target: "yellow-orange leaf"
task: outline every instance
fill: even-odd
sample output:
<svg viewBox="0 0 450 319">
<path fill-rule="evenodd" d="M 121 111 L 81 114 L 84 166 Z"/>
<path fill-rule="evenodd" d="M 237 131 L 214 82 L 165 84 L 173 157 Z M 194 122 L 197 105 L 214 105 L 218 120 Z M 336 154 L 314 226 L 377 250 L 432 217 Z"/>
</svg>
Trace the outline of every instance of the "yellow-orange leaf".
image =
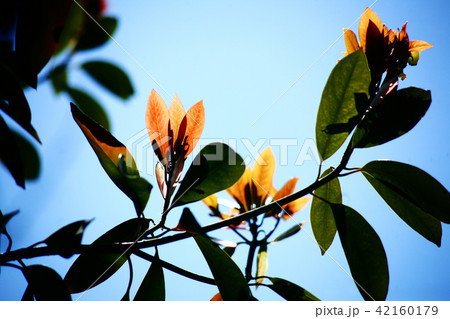
<svg viewBox="0 0 450 319">
<path fill-rule="evenodd" d="M 165 174 L 164 169 L 161 163 L 159 162 L 158 161 L 155 168 L 155 172 L 157 180 L 158 185 L 162 195 L 165 200 L 167 193 L 167 185 L 165 179 Z"/>
<path fill-rule="evenodd" d="M 264 204 L 271 191 L 274 172 L 275 170 L 275 159 L 270 147 L 267 147 L 259 156 L 256 161 L 253 171 L 252 178 L 252 182 L 255 187 L 256 193 L 255 191 L 254 198 L 257 206 Z"/>
<path fill-rule="evenodd" d="M 251 182 L 252 172 L 249 166 L 244 172 L 240 179 L 232 186 L 226 190 L 230 196 L 234 198 L 239 204 L 244 211 L 249 211 L 252 201 L 251 186 Z"/>
<path fill-rule="evenodd" d="M 346 48 L 347 50 L 346 54 L 349 54 L 359 49 L 359 45 L 355 34 L 353 31 L 346 29 L 344 29 L 344 36 Z"/>
<path fill-rule="evenodd" d="M 309 202 L 311 198 L 309 197 L 303 197 L 298 199 L 283 206 L 284 213 L 282 215 L 283 219 L 286 220 L 292 217 L 294 213 L 295 213 L 299 211 L 305 207 Z"/>
<path fill-rule="evenodd" d="M 178 98 L 176 94 L 172 101 L 170 105 L 169 110 L 170 126 L 173 131 L 173 140 L 171 144 L 174 145 L 177 139 L 179 128 L 184 117 L 185 117 L 186 113 L 181 102 Z"/>
<path fill-rule="evenodd" d="M 274 195 L 273 200 L 275 201 L 293 193 L 295 189 L 297 183 L 299 179 L 298 177 L 293 177 L 295 178 L 291 178 L 287 183 L 286 181 L 285 185 Z M 278 208 L 272 210 L 268 215 L 272 216 L 278 214 L 282 209 L 283 208 L 289 204 L 287 204 L 282 207 L 276 207 Z"/>
<path fill-rule="evenodd" d="M 218 207 L 218 202 L 217 198 L 215 194 L 213 194 L 201 200 L 211 209 L 217 209 Z"/>
<path fill-rule="evenodd" d="M 169 112 L 164 101 L 156 91 L 153 88 L 148 100 L 146 114 L 146 124 L 147 128 L 150 138 L 151 142 L 156 141 L 161 151 L 163 157 L 164 159 L 166 155 L 166 151 L 168 147 L 168 132 Z"/>
<path fill-rule="evenodd" d="M 409 51 L 412 52 L 420 52 L 430 48 L 434 46 L 422 40 L 413 40 L 409 42 Z"/>
<path fill-rule="evenodd" d="M 189 147 L 189 148 L 185 156 L 186 157 L 192 152 L 196 145 L 200 137 L 204 127 L 205 120 L 205 116 L 203 104 L 203 101 L 201 100 L 190 108 L 186 114 L 187 122 L 187 126 L 185 135 L 186 143 Z"/>
<path fill-rule="evenodd" d="M 376 14 L 376 13 L 369 8 L 366 8 L 361 17 L 360 20 L 358 32 L 360 41 L 360 45 L 364 50 L 365 52 L 366 48 L 366 46 L 367 32 L 371 21 L 379 31 L 380 34 L 383 34 L 383 24 L 379 17 Z"/>
</svg>

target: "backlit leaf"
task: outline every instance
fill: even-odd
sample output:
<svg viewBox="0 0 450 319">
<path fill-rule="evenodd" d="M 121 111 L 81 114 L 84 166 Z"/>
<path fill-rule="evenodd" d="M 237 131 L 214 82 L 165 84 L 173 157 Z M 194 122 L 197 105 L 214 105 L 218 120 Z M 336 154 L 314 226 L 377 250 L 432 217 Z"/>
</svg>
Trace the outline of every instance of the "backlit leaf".
<svg viewBox="0 0 450 319">
<path fill-rule="evenodd" d="M 27 292 L 25 295 L 26 299 L 30 298 L 32 294 L 37 301 L 71 301 L 71 296 L 62 278 L 52 269 L 42 265 L 32 265 L 23 268 L 23 273 L 28 283 Z"/>
<path fill-rule="evenodd" d="M 332 204 L 332 208 L 341 243 L 353 278 L 361 294 L 365 300 L 374 300 L 381 301 L 385 300 L 388 291 L 389 279 L 389 273 L 386 255 L 381 240 L 371 226 L 363 217 L 350 207 L 340 204 Z"/>
<path fill-rule="evenodd" d="M 264 276 L 266 276 L 268 266 L 267 261 L 267 244 L 265 241 L 264 244 L 263 242 L 259 248 L 259 250 L 257 256 L 257 273 L 256 278 L 257 276 L 256 282 L 257 286 L 263 282 L 264 280 Z"/>
<path fill-rule="evenodd" d="M 201 100 L 190 108 L 186 114 L 187 124 L 185 135 L 189 148 L 185 156 L 186 157 L 192 152 L 200 138 L 202 132 L 204 127 L 205 121 L 205 114 L 203 105 L 203 101 Z"/>
<path fill-rule="evenodd" d="M 146 121 L 146 125 L 150 138 L 151 142 L 156 141 L 164 159 L 165 157 L 167 148 L 169 143 L 168 138 L 168 134 L 169 112 L 166 105 L 164 101 L 156 91 L 153 88 L 148 100 L 145 119 Z"/>
<path fill-rule="evenodd" d="M 285 239 L 290 237 L 294 235 L 299 232 L 302 228 L 304 226 L 305 222 L 301 222 L 303 223 L 297 224 L 295 225 L 284 232 L 280 235 L 276 237 L 273 241 L 273 243 L 278 242 Z"/>
<path fill-rule="evenodd" d="M 173 203 L 178 206 L 197 201 L 231 186 L 240 178 L 244 171 L 243 159 L 228 146 L 221 143 L 211 143 L 204 147 L 194 159 L 182 182 L 175 196 Z"/>
<path fill-rule="evenodd" d="M 116 65 L 108 62 L 102 61 L 91 61 L 85 63 L 81 66 L 87 73 L 101 85 L 112 93 L 121 98 L 125 100 L 129 98 L 134 93 L 134 89 L 128 76 L 123 70 Z"/>
<path fill-rule="evenodd" d="M 43 241 L 48 246 L 58 251 L 61 256 L 67 258 L 72 257 L 74 249 L 78 247 L 81 243 L 82 238 L 84 230 L 87 226 L 92 220 L 90 220 L 81 220 L 67 225 L 63 227 L 51 235 Z"/>
<path fill-rule="evenodd" d="M 266 200 L 269 195 L 272 185 L 273 177 L 275 169 L 275 160 L 274 156 L 270 147 L 268 147 L 262 151 L 258 158 L 257 158 L 253 169 L 252 178 L 252 183 L 256 192 L 253 197 L 259 199 L 254 201 L 257 207 L 258 207 L 265 203 Z"/>
<path fill-rule="evenodd" d="M 332 210 L 328 203 L 318 198 L 319 197 L 331 203 L 342 204 L 342 197 L 340 185 L 338 178 L 334 178 L 326 184 L 318 188 L 314 192 L 315 196 L 313 198 L 310 213 L 311 226 L 316 240 L 323 256 L 325 252 L 331 245 L 333 241 L 337 230 Z M 321 179 L 333 171 L 332 169 L 328 169 L 321 174 Z"/>
<path fill-rule="evenodd" d="M 169 115 L 171 128 L 173 131 L 173 136 L 174 140 L 172 144 L 173 144 L 174 146 L 178 136 L 178 132 L 181 124 L 183 120 L 186 115 L 186 113 L 181 102 L 175 93 L 175 96 L 172 101 L 169 108 Z"/>
<path fill-rule="evenodd" d="M 165 283 L 163 269 L 161 265 L 157 261 L 151 262 L 151 264 L 137 292 L 135 296 L 134 301 L 165 301 Z"/>
<path fill-rule="evenodd" d="M 152 186 L 144 179 L 140 177 L 138 169 L 132 156 L 125 146 L 112 136 L 109 132 L 89 118 L 83 113 L 71 102 L 72 113 L 75 120 L 83 132 L 91 146 L 94 150 L 103 168 L 111 179 L 133 202 L 138 216 L 141 215 L 147 203 Z"/>
<path fill-rule="evenodd" d="M 400 218 L 404 221 L 417 232 L 440 247 L 442 232 L 440 221 L 450 224 L 450 194 L 439 182 L 427 173 L 416 167 L 407 164 L 391 161 L 383 161 L 373 161 L 365 165 L 361 170 L 362 174 L 368 180 L 378 193 Z"/>
<path fill-rule="evenodd" d="M 131 253 L 129 249 L 125 248 L 117 248 L 118 251 L 110 252 L 98 250 L 82 253 L 74 262 L 65 276 L 64 280 L 71 293 L 79 293 L 96 286 L 111 277 L 127 260 Z M 135 218 L 124 222 L 113 228 L 94 241 L 90 246 L 98 246 L 123 242 L 133 242 L 138 239 L 148 228 L 150 220 L 142 218 Z"/>
<path fill-rule="evenodd" d="M 269 277 L 270 281 L 274 284 L 266 286 L 268 287 L 285 299 L 289 301 L 321 301 L 308 291 L 301 287 L 293 283 L 283 279 L 274 277 Z"/>
<path fill-rule="evenodd" d="M 378 17 L 374 11 L 369 8 L 366 8 L 361 17 L 358 30 L 360 42 L 362 48 L 366 49 L 367 45 L 370 41 L 371 32 L 369 27 L 373 26 L 377 31 L 381 35 L 383 31 L 383 24 L 379 17 Z"/>
<path fill-rule="evenodd" d="M 247 167 L 242 175 L 238 180 L 238 181 L 228 188 L 226 190 L 229 194 L 232 197 L 236 200 L 241 208 L 245 211 L 249 211 L 252 201 L 252 197 L 251 190 L 250 186 L 252 182 L 251 178 L 252 176 L 252 171 L 250 167 Z"/>
<path fill-rule="evenodd" d="M 384 98 L 381 103 L 376 106 L 366 114 L 356 129 L 352 140 L 355 147 L 370 147 L 382 144 L 392 140 L 406 133 L 412 129 L 426 113 L 431 103 L 431 92 L 414 87 L 410 87 L 392 93 Z"/>
<path fill-rule="evenodd" d="M 322 159 L 325 160 L 335 153 L 341 146 L 356 124 L 360 114 L 356 106 L 355 99 L 357 94 L 368 94 L 368 89 L 370 81 L 370 74 L 366 57 L 361 49 L 352 53 L 340 61 L 331 72 L 325 87 L 323 91 L 316 122 L 316 139 L 317 147 Z M 337 133 L 329 130 L 330 126 L 340 126 L 346 128 Z"/>
</svg>

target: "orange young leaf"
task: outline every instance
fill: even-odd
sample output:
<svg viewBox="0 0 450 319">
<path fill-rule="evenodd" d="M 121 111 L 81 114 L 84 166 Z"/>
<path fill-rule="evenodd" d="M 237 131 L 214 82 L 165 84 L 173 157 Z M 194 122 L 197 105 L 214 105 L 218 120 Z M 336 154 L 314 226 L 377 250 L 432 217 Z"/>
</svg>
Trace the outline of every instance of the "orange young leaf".
<svg viewBox="0 0 450 319">
<path fill-rule="evenodd" d="M 223 300 L 221 296 L 220 292 L 219 292 L 213 296 L 210 301 L 223 301 Z"/>
<path fill-rule="evenodd" d="M 215 194 L 213 194 L 201 200 L 209 207 L 209 208 L 213 210 L 214 209 L 218 209 L 218 202 L 217 198 Z"/>
<path fill-rule="evenodd" d="M 252 175 L 252 183 L 254 186 L 254 199 L 257 206 L 264 204 L 271 191 L 274 172 L 275 170 L 275 159 L 270 147 L 267 147 L 259 156 L 256 160 Z"/>
<path fill-rule="evenodd" d="M 159 162 L 158 161 L 155 168 L 155 172 L 157 180 L 158 185 L 162 195 L 165 200 L 167 193 L 167 184 L 165 180 L 165 174 L 164 169 L 161 163 Z"/>
<path fill-rule="evenodd" d="M 411 53 L 414 52 L 420 52 L 430 48 L 434 46 L 422 40 L 413 40 L 409 42 L 409 50 Z"/>
<path fill-rule="evenodd" d="M 203 99 L 190 108 L 186 114 L 187 124 L 185 135 L 184 135 L 186 140 L 185 143 L 188 147 L 187 151 L 185 155 L 185 158 L 192 152 L 196 145 L 200 137 L 204 127 L 205 120 L 205 116 L 203 104 Z"/>
<path fill-rule="evenodd" d="M 176 142 L 178 135 L 179 130 L 183 119 L 185 117 L 186 113 L 181 102 L 178 98 L 176 94 L 172 101 L 170 105 L 169 110 L 170 126 L 173 131 L 173 139 L 171 143 L 173 147 L 174 146 Z"/>
<path fill-rule="evenodd" d="M 274 201 L 278 200 L 293 193 L 295 189 L 297 183 L 299 179 L 298 177 L 293 177 L 295 178 L 291 178 L 287 183 L 286 181 L 285 185 L 274 195 L 273 200 Z M 288 204 L 287 204 L 282 207 L 277 207 L 267 214 L 271 216 L 277 215 L 281 210 L 285 208 Z"/>
<path fill-rule="evenodd" d="M 242 210 L 247 211 L 250 209 L 252 203 L 251 184 L 252 169 L 249 166 L 244 172 L 240 179 L 232 186 L 226 190 L 232 198 L 233 197 L 237 202 L 240 206 Z"/>
<path fill-rule="evenodd" d="M 347 50 L 346 55 L 347 55 L 359 49 L 359 45 L 355 34 L 353 31 L 346 29 L 344 29 L 344 36 L 346 48 Z"/>
<path fill-rule="evenodd" d="M 361 17 L 360 20 L 358 32 L 359 33 L 360 45 L 366 53 L 367 34 L 370 24 L 371 21 L 378 30 L 381 36 L 382 33 L 383 35 L 383 24 L 379 17 L 376 14 L 376 13 L 369 8 L 366 8 Z"/>
<path fill-rule="evenodd" d="M 150 138 L 151 142 L 156 141 L 158 146 L 161 151 L 162 156 L 161 161 L 166 155 L 166 151 L 168 148 L 168 132 L 169 112 L 164 101 L 156 91 L 153 88 L 148 100 L 146 114 L 146 124 L 147 128 Z"/>
<path fill-rule="evenodd" d="M 292 215 L 305 207 L 309 202 L 311 199 L 311 197 L 302 197 L 300 198 L 295 200 L 283 206 L 284 213 L 282 215 L 283 220 L 287 220 L 294 216 Z"/>
</svg>

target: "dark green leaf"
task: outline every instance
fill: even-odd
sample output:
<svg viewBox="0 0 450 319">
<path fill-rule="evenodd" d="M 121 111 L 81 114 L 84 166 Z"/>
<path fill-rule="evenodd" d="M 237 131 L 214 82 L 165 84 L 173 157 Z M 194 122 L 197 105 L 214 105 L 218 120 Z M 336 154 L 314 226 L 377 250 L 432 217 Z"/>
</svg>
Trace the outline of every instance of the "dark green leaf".
<svg viewBox="0 0 450 319">
<path fill-rule="evenodd" d="M 0 234 L 5 233 L 6 226 L 9 221 L 17 214 L 20 212 L 17 210 L 10 213 L 3 215 L 1 211 L 0 212 Z"/>
<path fill-rule="evenodd" d="M 361 294 L 365 300 L 375 300 L 380 301 L 385 300 L 388 291 L 389 279 L 389 273 L 386 255 L 381 241 L 377 234 L 370 225 L 361 215 L 351 208 L 347 206 L 339 204 L 332 204 L 333 212 L 341 243 L 354 281 Z"/>
<path fill-rule="evenodd" d="M 83 132 L 91 146 L 94 150 L 103 168 L 111 179 L 133 202 L 138 216 L 142 215 L 142 213 L 148 201 L 152 186 L 145 179 L 141 178 L 133 157 L 126 147 L 107 131 L 84 114 L 71 102 L 72 113 L 75 120 Z"/>
<path fill-rule="evenodd" d="M 46 243 L 50 247 L 58 251 L 61 256 L 67 258 L 71 257 L 73 255 L 74 251 L 81 243 L 82 238 L 84 230 L 87 226 L 92 220 L 81 220 L 70 224 L 63 227 L 51 235 L 42 242 Z"/>
<path fill-rule="evenodd" d="M 65 276 L 64 280 L 71 293 L 76 293 L 84 291 L 93 287 L 103 282 L 113 275 L 127 260 L 131 253 L 126 247 L 122 248 L 118 247 L 115 251 L 111 252 L 103 251 L 101 249 L 89 252 L 82 253 L 75 261 Z M 142 218 L 133 218 L 115 227 L 104 234 L 92 243 L 91 246 L 98 246 L 123 242 L 133 242 L 139 239 L 140 237 L 148 228 L 150 220 Z"/>
<path fill-rule="evenodd" d="M 231 257 L 234 253 L 236 249 L 236 247 L 225 247 L 224 246 L 223 251 L 226 253 Z"/>
<path fill-rule="evenodd" d="M 0 86 L 0 108 L 14 120 L 40 143 L 39 135 L 31 124 L 31 111 L 27 100 L 25 96 L 19 79 L 15 73 L 11 70 L 10 66 L 0 63 L 0 78 L 2 82 Z"/>
<path fill-rule="evenodd" d="M 331 203 L 342 204 L 342 197 L 340 185 L 338 178 L 334 178 L 326 184 L 318 188 L 314 192 L 315 195 L 312 200 L 310 214 L 311 226 L 316 240 L 323 255 L 333 242 L 337 230 L 331 207 L 326 201 Z M 321 177 L 322 178 L 332 172 L 332 168 L 325 170 Z M 319 198 L 325 199 L 323 201 Z"/>
<path fill-rule="evenodd" d="M 103 17 L 97 21 L 99 25 L 95 22 L 89 19 L 86 20 L 85 29 L 78 42 L 75 48 L 75 52 L 76 51 L 86 50 L 98 47 L 103 44 L 107 42 L 114 33 L 116 29 L 117 25 L 117 19 L 112 17 Z"/>
<path fill-rule="evenodd" d="M 23 273 L 29 285 L 24 296 L 28 300 L 32 294 L 37 301 L 71 301 L 71 296 L 62 278 L 52 269 L 42 265 L 32 265 L 23 268 Z"/>
<path fill-rule="evenodd" d="M 285 239 L 290 237 L 294 235 L 299 232 L 302 228 L 304 226 L 305 222 L 300 223 L 290 228 L 286 231 L 280 235 L 276 237 L 273 241 L 273 243 L 278 242 Z"/>
<path fill-rule="evenodd" d="M 247 282 L 239 268 L 229 256 L 229 255 L 222 250 L 209 239 L 205 235 L 197 234 L 194 238 L 207 262 L 219 289 L 221 295 L 224 301 L 251 300 L 253 299 L 249 288 Z"/>
<path fill-rule="evenodd" d="M 203 148 L 193 161 L 182 182 L 173 202 L 177 206 L 197 201 L 217 192 L 225 189 L 233 185 L 241 176 L 244 172 L 245 168 L 243 164 L 243 159 L 226 144 L 218 143 L 211 143 Z"/>
<path fill-rule="evenodd" d="M 69 45 L 73 45 L 73 42 L 77 40 L 77 38 L 80 34 L 80 27 L 84 25 L 86 19 L 91 19 L 83 12 L 78 4 L 73 1 L 67 18 L 66 23 L 61 33 L 56 51 L 55 50 L 55 55 L 59 54 L 66 49 Z"/>
<path fill-rule="evenodd" d="M 256 274 L 257 279 L 256 282 L 257 286 L 263 282 L 267 272 L 267 266 L 268 268 L 267 259 L 267 243 L 265 242 L 263 243 L 262 243 L 259 249 L 257 256 L 257 276 Z"/>
<path fill-rule="evenodd" d="M 16 184 L 25 189 L 25 176 L 24 167 L 19 146 L 18 145 L 15 135 L 8 127 L 1 115 L 0 116 L 0 136 L 2 137 L 0 140 L 0 159 L 9 171 L 15 180 Z"/>
<path fill-rule="evenodd" d="M 49 75 L 49 78 L 56 94 L 58 94 L 67 88 L 67 66 L 65 65 L 59 65 L 52 70 Z"/>
<path fill-rule="evenodd" d="M 396 214 L 412 228 L 427 239 L 439 246 L 441 242 L 442 231 L 440 221 L 450 224 L 450 194 L 439 182 L 427 173 L 416 167 L 407 164 L 391 161 L 383 161 L 373 161 L 365 165 L 361 170 L 362 173 L 389 206 L 393 209 Z"/>
<path fill-rule="evenodd" d="M 266 286 L 268 287 L 285 299 L 289 301 L 321 301 L 308 291 L 301 287 L 293 283 L 283 279 L 274 277 L 268 277 L 272 282 L 274 284 Z"/>
<path fill-rule="evenodd" d="M 65 88 L 66 91 L 77 106 L 89 117 L 100 125 L 107 130 L 110 130 L 110 125 L 108 117 L 104 109 L 94 98 L 84 91 L 76 88 L 70 87 Z"/>
<path fill-rule="evenodd" d="M 29 142 L 26 138 L 15 132 L 12 132 L 15 137 L 21 156 L 24 170 L 24 176 L 26 180 L 34 180 L 38 178 L 40 173 L 40 158 L 38 153 L 36 149 L 33 144 Z"/>
<path fill-rule="evenodd" d="M 339 149 L 356 124 L 361 114 L 358 110 L 355 103 L 355 99 L 360 93 L 368 95 L 368 89 L 370 81 L 370 73 L 367 62 L 366 56 L 362 50 L 358 50 L 341 60 L 332 71 L 322 94 L 320 105 L 316 122 L 316 141 L 318 150 L 323 160 L 327 159 Z M 331 127 L 345 127 L 345 130 L 340 130 L 340 133 L 333 132 L 333 130 L 327 131 Z"/>
<path fill-rule="evenodd" d="M 161 265 L 157 261 L 151 262 L 151 264 L 134 298 L 135 301 L 165 301 L 165 283 L 163 269 Z"/>
<path fill-rule="evenodd" d="M 392 140 L 406 133 L 412 129 L 426 113 L 431 103 L 431 92 L 414 87 L 410 87 L 392 93 L 384 98 L 381 103 L 373 107 L 364 117 L 356 129 L 352 140 L 354 146 L 359 148 L 376 146 Z"/>
<path fill-rule="evenodd" d="M 134 90 L 130 80 L 126 73 L 120 68 L 114 64 L 102 61 L 90 61 L 82 65 L 82 68 L 94 79 L 101 85 L 107 89 L 114 94 L 123 99 L 128 99 L 134 92 Z"/>
</svg>

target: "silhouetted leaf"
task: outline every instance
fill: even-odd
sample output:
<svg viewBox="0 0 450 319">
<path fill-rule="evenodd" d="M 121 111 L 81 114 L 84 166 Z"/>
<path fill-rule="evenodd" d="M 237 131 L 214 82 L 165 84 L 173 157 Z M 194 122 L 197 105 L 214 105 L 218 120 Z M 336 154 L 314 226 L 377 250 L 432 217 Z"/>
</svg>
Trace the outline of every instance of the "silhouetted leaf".
<svg viewBox="0 0 450 319">
<path fill-rule="evenodd" d="M 103 282 L 109 278 L 126 262 L 128 257 L 132 253 L 126 248 L 120 248 L 119 246 L 115 252 L 109 252 L 98 250 L 82 253 L 74 262 L 65 276 L 64 280 L 71 293 L 78 293 L 91 288 Z M 148 228 L 150 220 L 142 218 L 134 218 L 122 223 L 108 231 L 92 243 L 91 246 L 98 246 L 123 242 L 135 242 Z"/>
<path fill-rule="evenodd" d="M 264 276 L 266 276 L 268 266 L 267 261 L 267 243 L 265 242 L 263 243 L 262 243 L 259 249 L 257 256 L 257 273 L 256 278 L 257 276 L 256 282 L 257 286 L 263 282 L 264 280 Z"/>
<path fill-rule="evenodd" d="M 135 301 L 165 301 L 165 283 L 163 269 L 161 265 L 157 261 L 151 262 L 151 264 L 134 298 Z"/>
<path fill-rule="evenodd" d="M 410 87 L 392 93 L 384 98 L 381 103 L 377 105 L 367 113 L 356 129 L 352 140 L 354 146 L 359 148 L 376 146 L 392 140 L 410 131 L 426 113 L 431 103 L 431 92 L 414 87 Z"/>
<path fill-rule="evenodd" d="M 83 132 L 96 154 L 103 168 L 111 179 L 133 202 L 138 216 L 141 215 L 147 203 L 152 187 L 145 179 L 141 178 L 134 160 L 131 154 L 122 143 L 121 143 L 106 130 L 92 120 L 83 113 L 71 102 L 72 113 L 75 120 Z"/>
<path fill-rule="evenodd" d="M 273 243 L 278 242 L 285 239 L 290 237 L 294 235 L 299 232 L 302 228 L 304 226 L 305 222 L 301 222 L 303 223 L 297 224 L 295 225 L 284 232 L 280 235 L 276 237 L 273 241 Z"/>
<path fill-rule="evenodd" d="M 17 142 L 15 135 L 8 127 L 0 114 L 0 136 L 2 137 L 0 140 L 0 159 L 7 168 L 15 180 L 16 184 L 25 189 L 25 177 L 24 166 L 22 161 L 20 149 Z"/>
<path fill-rule="evenodd" d="M 333 215 L 332 209 L 328 203 L 318 198 L 319 197 L 329 202 L 338 204 L 342 204 L 342 197 L 340 185 L 338 178 L 334 178 L 326 184 L 318 188 L 314 192 L 315 196 L 313 197 L 310 214 L 311 226 L 315 238 L 323 255 L 331 245 L 334 239 L 337 230 Z M 321 179 L 333 171 L 331 168 L 323 172 Z"/>
<path fill-rule="evenodd" d="M 193 161 L 182 182 L 173 202 L 177 206 L 197 201 L 217 192 L 225 189 L 233 185 L 243 173 L 245 169 L 242 158 L 229 147 L 225 144 L 219 143 L 211 143 L 203 148 Z"/>
<path fill-rule="evenodd" d="M 35 301 L 35 299 L 32 291 L 30 286 L 28 284 L 27 287 L 22 297 L 21 301 Z"/>
<path fill-rule="evenodd" d="M 268 287 L 285 299 L 289 301 L 321 301 L 308 291 L 301 287 L 293 283 L 283 279 L 274 277 L 268 277 L 273 284 L 266 287 Z"/>
<path fill-rule="evenodd" d="M 427 173 L 416 167 L 407 164 L 391 161 L 383 161 L 373 161 L 365 165 L 361 170 L 362 173 L 379 194 L 398 216 L 417 232 L 440 247 L 442 232 L 440 221 L 450 224 L 450 194 L 439 182 Z"/>
<path fill-rule="evenodd" d="M 85 29 L 78 42 L 75 48 L 75 51 L 79 51 L 91 49 L 98 47 L 103 44 L 107 42 L 114 33 L 116 29 L 117 25 L 117 19 L 112 17 L 103 17 L 97 21 L 99 25 L 90 19 L 86 20 Z"/>
<path fill-rule="evenodd" d="M 0 210 L 0 234 L 5 233 L 6 226 L 9 221 L 17 214 L 19 213 L 19 210 L 17 210 L 10 213 L 4 214 L 4 216 Z"/>
<path fill-rule="evenodd" d="M 249 300 L 253 299 L 249 288 L 247 282 L 244 277 L 239 268 L 229 256 L 229 255 L 222 250 L 204 235 L 198 234 L 193 237 L 201 250 L 206 260 L 213 275 L 222 297 L 226 301 Z"/>
<path fill-rule="evenodd" d="M 74 249 L 78 247 L 81 243 L 82 238 L 84 230 L 87 226 L 93 219 L 89 220 L 81 220 L 67 225 L 63 227 L 51 235 L 42 242 L 46 243 L 50 247 L 58 251 L 60 256 L 67 258 L 72 257 Z"/>
<path fill-rule="evenodd" d="M 361 294 L 365 300 L 375 300 L 380 301 L 385 300 L 388 291 L 389 279 L 389 274 L 386 256 L 381 240 L 371 226 L 363 217 L 350 207 L 339 204 L 332 204 L 332 208 L 341 243 L 353 278 Z"/>
<path fill-rule="evenodd" d="M 52 70 L 49 75 L 49 78 L 56 94 L 58 94 L 66 89 L 67 85 L 67 66 L 65 65 L 59 65 Z"/>
<path fill-rule="evenodd" d="M 123 99 L 128 99 L 134 92 L 134 90 L 130 80 L 126 73 L 120 68 L 114 64 L 102 61 L 91 61 L 85 63 L 81 66 L 87 73 L 101 85 L 107 89 L 114 94 Z"/>
<path fill-rule="evenodd" d="M 29 85 L 35 89 L 37 85 L 37 75 L 47 63 L 55 51 L 58 44 L 58 39 L 66 20 L 72 1 L 68 0 L 51 0 L 47 1 L 20 1 L 18 7 L 18 14 L 15 43 L 15 51 L 17 59 L 17 65 L 21 78 Z"/>
<path fill-rule="evenodd" d="M 19 134 L 12 131 L 18 146 L 21 156 L 23 166 L 24 170 L 24 176 L 26 180 L 34 180 L 38 178 L 40 173 L 40 158 L 35 146 L 31 143 L 25 138 Z"/>
<path fill-rule="evenodd" d="M 62 278 L 52 269 L 42 265 L 32 265 L 23 268 L 23 273 L 29 285 L 24 296 L 27 300 L 32 294 L 37 301 L 71 301 L 71 296 Z"/>
<path fill-rule="evenodd" d="M 107 130 L 110 131 L 110 123 L 107 115 L 105 111 L 98 101 L 96 100 L 90 95 L 83 90 L 71 87 L 66 87 L 65 90 L 69 95 L 70 97 L 79 108 L 83 112 L 90 118 Z"/>
<path fill-rule="evenodd" d="M 1 81 L 0 90 L 0 108 L 14 120 L 40 143 L 39 135 L 31 124 L 31 111 L 27 100 L 24 94 L 20 80 L 15 73 L 11 70 L 10 66 L 4 64 L 0 62 L 0 77 Z"/>
<path fill-rule="evenodd" d="M 55 52 L 55 56 L 63 51 L 70 45 L 74 45 L 74 43 L 80 35 L 80 31 L 82 31 L 82 26 L 84 25 L 85 19 L 90 19 L 81 9 L 78 3 L 72 2 L 72 4 L 64 27 L 59 38 L 58 46 Z"/>
<path fill-rule="evenodd" d="M 355 104 L 355 94 L 362 93 L 368 94 L 368 89 L 370 81 L 370 74 L 365 53 L 361 50 L 357 50 L 340 61 L 332 71 L 323 91 L 316 122 L 316 141 L 318 150 L 323 160 L 327 159 L 337 151 L 344 142 L 350 132 L 357 122 L 353 122 L 353 127 L 348 127 L 346 131 L 338 134 L 329 134 L 325 131 L 329 125 L 334 125 L 338 124 L 345 125 L 353 118 L 359 114 Z"/>
</svg>

